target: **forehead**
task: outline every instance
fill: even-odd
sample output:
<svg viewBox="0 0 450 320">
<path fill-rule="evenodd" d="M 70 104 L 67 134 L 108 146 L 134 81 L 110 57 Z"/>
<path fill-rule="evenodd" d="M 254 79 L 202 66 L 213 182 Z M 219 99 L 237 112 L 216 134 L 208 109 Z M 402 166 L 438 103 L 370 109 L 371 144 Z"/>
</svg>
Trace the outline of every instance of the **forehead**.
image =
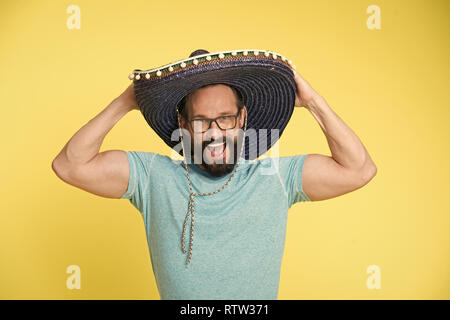
<svg viewBox="0 0 450 320">
<path fill-rule="evenodd" d="M 228 86 L 222 84 L 218 84 L 198 89 L 192 93 L 188 102 L 190 117 L 201 117 L 212 118 L 226 114 L 235 114 L 237 110 L 236 102 L 236 98 L 231 88 Z"/>
</svg>

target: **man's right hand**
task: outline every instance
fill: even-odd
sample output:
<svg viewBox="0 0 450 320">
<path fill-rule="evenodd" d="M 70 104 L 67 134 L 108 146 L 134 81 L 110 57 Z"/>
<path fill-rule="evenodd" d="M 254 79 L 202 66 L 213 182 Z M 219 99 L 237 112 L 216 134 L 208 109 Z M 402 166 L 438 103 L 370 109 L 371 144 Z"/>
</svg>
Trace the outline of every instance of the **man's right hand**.
<svg viewBox="0 0 450 320">
<path fill-rule="evenodd" d="M 121 95 L 116 98 L 116 100 L 120 101 L 122 104 L 128 107 L 130 111 L 133 110 L 140 110 L 140 108 L 137 103 L 135 96 L 134 87 L 134 83 L 131 83 Z"/>
</svg>

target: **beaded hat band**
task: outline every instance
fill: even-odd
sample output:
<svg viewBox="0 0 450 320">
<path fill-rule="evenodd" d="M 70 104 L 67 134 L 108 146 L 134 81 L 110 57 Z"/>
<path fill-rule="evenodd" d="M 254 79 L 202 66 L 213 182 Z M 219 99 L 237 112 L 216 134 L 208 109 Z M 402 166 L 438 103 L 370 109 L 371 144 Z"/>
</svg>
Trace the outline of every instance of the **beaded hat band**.
<svg viewBox="0 0 450 320">
<path fill-rule="evenodd" d="M 171 149 L 180 143 L 180 137 L 173 139 L 173 134 L 178 128 L 177 111 L 183 97 L 205 85 L 212 84 L 223 84 L 234 87 L 241 95 L 248 114 L 248 129 L 256 130 L 252 136 L 247 135 L 244 144 L 244 158 L 253 160 L 268 151 L 280 138 L 292 115 L 294 108 L 296 89 L 295 79 L 292 71 L 295 67 L 290 60 L 279 54 L 271 51 L 253 49 L 226 51 L 210 53 L 205 50 L 200 49 L 191 53 L 190 57 L 160 67 L 146 70 L 135 69 L 128 77 L 134 82 L 136 100 L 144 117 L 149 125 Z M 272 136 L 272 129 L 278 129 L 277 134 Z M 260 129 L 267 129 L 260 135 Z M 259 139 L 267 139 L 262 144 Z"/>
</svg>

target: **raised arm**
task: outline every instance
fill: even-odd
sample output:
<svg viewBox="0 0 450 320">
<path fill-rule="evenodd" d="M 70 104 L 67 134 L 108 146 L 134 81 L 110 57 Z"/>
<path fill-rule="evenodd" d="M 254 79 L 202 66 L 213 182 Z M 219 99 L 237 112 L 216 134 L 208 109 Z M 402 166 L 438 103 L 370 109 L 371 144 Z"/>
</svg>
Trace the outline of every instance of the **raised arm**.
<svg viewBox="0 0 450 320">
<path fill-rule="evenodd" d="M 121 118 L 130 111 L 139 108 L 135 99 L 133 83 L 122 94 L 113 100 L 108 106 L 76 132 L 55 158 L 52 163 L 52 168 L 58 177 L 69 184 L 91 193 L 108 198 L 120 198 L 127 190 L 129 175 L 129 167 L 126 152 L 121 150 L 111 150 L 99 152 L 101 146 L 106 135 Z"/>
<path fill-rule="evenodd" d="M 363 144 L 358 137 L 328 105 L 323 97 L 318 94 L 298 73 L 294 72 L 294 75 L 297 86 L 297 91 L 295 105 L 299 107 L 305 107 L 316 119 L 325 135 L 332 154 L 331 156 L 316 154 L 309 154 L 306 158 L 303 168 L 303 176 L 302 180 L 303 190 L 312 201 L 323 200 L 339 196 L 350 192 L 360 188 L 369 182 L 377 173 L 377 169 L 369 154 Z"/>
</svg>

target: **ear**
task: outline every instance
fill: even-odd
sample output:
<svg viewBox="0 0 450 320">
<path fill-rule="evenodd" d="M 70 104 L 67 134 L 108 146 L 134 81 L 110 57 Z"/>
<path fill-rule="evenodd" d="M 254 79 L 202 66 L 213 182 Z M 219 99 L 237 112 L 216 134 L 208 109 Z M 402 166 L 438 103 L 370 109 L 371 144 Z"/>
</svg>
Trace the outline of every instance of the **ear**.
<svg viewBox="0 0 450 320">
<path fill-rule="evenodd" d="M 182 128 L 183 130 L 183 128 L 186 129 L 186 122 L 184 118 L 185 117 L 183 117 L 179 114 L 178 116 L 181 129 Z"/>
<path fill-rule="evenodd" d="M 240 122 L 239 127 L 242 128 L 243 128 L 245 121 L 246 112 L 246 108 L 245 106 L 241 109 L 240 116 Z"/>
</svg>

